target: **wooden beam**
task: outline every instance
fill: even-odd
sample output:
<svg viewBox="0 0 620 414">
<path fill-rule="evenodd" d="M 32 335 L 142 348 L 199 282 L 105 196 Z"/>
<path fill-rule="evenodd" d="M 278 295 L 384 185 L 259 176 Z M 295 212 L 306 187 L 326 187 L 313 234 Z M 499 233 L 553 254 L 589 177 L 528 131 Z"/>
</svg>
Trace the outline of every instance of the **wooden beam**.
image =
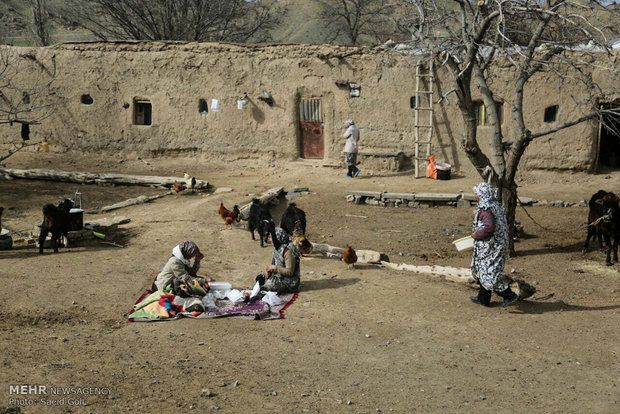
<svg viewBox="0 0 620 414">
<path fill-rule="evenodd" d="M 284 192 L 284 187 L 276 187 L 268 190 L 259 197 L 257 197 L 260 202 L 264 204 L 268 204 L 272 200 L 280 196 Z M 252 202 L 246 204 L 240 208 L 240 215 L 243 220 L 248 220 L 249 216 L 249 213 Z"/>
<path fill-rule="evenodd" d="M 0 179 L 7 175 L 12 178 L 45 180 L 91 184 L 104 184 L 127 185 L 150 186 L 171 188 L 175 180 L 185 185 L 185 179 L 180 177 L 143 176 L 139 175 L 132 175 L 113 173 L 98 173 L 66 171 L 43 169 L 30 169 L 26 170 L 20 169 L 0 168 Z M 197 180 L 194 189 L 206 189 L 210 186 L 207 181 Z"/>
<path fill-rule="evenodd" d="M 356 254 L 358 258 L 357 263 L 379 263 L 387 259 L 387 255 L 376 251 L 368 250 L 361 250 L 355 249 Z M 320 253 L 330 257 L 341 259 L 345 248 L 333 246 L 329 245 L 325 243 L 313 243 L 313 253 Z"/>
<path fill-rule="evenodd" d="M 136 198 L 129 199 L 109 206 L 105 206 L 101 208 L 101 212 L 106 212 L 126 207 L 139 204 L 146 203 L 151 201 L 165 196 L 171 194 L 170 192 L 164 194 L 152 196 L 140 196 Z"/>
</svg>

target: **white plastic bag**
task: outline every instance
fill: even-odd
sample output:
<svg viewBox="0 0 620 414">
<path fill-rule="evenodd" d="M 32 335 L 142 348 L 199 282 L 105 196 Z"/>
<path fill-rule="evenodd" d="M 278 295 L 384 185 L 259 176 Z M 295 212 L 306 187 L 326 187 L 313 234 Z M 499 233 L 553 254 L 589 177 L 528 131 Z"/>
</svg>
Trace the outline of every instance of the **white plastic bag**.
<svg viewBox="0 0 620 414">
<path fill-rule="evenodd" d="M 227 297 L 230 300 L 234 303 L 238 302 L 243 301 L 244 296 L 242 292 L 236 289 L 233 289 L 228 292 Z"/>
<path fill-rule="evenodd" d="M 261 300 L 271 306 L 276 306 L 280 305 L 284 303 L 281 299 L 277 294 L 276 292 L 269 291 L 265 293 L 265 294 Z"/>
</svg>

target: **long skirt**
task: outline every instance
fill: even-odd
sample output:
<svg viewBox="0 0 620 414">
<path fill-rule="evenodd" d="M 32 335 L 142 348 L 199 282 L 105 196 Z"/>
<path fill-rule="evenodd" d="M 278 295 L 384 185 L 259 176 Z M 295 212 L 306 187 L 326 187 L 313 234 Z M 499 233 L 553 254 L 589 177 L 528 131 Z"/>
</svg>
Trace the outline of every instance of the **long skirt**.
<svg viewBox="0 0 620 414">
<path fill-rule="evenodd" d="M 357 153 L 353 153 L 345 152 L 345 165 L 346 163 L 347 167 L 354 166 L 356 165 L 357 157 Z"/>
</svg>

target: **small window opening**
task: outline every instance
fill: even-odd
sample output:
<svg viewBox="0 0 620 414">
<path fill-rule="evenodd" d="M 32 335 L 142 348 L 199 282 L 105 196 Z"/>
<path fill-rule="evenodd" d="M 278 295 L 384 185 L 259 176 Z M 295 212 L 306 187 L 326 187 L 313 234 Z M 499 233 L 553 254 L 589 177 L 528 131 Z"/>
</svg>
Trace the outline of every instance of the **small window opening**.
<svg viewBox="0 0 620 414">
<path fill-rule="evenodd" d="M 94 102 L 92 97 L 89 94 L 85 94 L 81 96 L 81 103 L 85 105 L 90 105 Z"/>
<path fill-rule="evenodd" d="M 546 108 L 544 114 L 544 122 L 547 123 L 551 123 L 556 121 L 557 119 L 558 105 L 554 105 Z"/>
<path fill-rule="evenodd" d="M 410 99 L 410 107 L 411 109 L 415 109 L 417 107 L 421 106 L 421 99 L 418 95 L 416 100 L 416 96 L 411 96 Z"/>
<path fill-rule="evenodd" d="M 134 125 L 152 125 L 152 106 L 149 100 L 134 100 Z"/>
<path fill-rule="evenodd" d="M 23 92 L 22 95 L 22 101 L 25 105 L 29 105 L 30 103 L 30 96 L 27 92 Z"/>
<path fill-rule="evenodd" d="M 203 114 L 207 114 L 208 112 L 208 104 L 206 100 L 204 99 L 200 99 L 199 101 L 199 105 L 198 107 L 199 113 Z"/>
</svg>

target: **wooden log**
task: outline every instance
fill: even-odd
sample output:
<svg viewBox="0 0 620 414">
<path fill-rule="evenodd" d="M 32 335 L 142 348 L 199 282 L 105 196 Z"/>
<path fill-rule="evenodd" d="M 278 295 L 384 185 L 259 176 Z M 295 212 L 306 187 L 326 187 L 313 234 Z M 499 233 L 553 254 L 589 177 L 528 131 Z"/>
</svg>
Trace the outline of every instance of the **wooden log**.
<svg viewBox="0 0 620 414">
<path fill-rule="evenodd" d="M 357 263 L 379 263 L 388 258 L 385 254 L 376 251 L 368 250 L 359 250 L 355 249 L 356 254 L 358 258 Z M 325 243 L 313 243 L 313 253 L 320 253 L 325 255 L 329 257 L 339 258 L 340 259 L 345 250 L 345 248 L 333 246 Z"/>
<path fill-rule="evenodd" d="M 136 198 L 129 199 L 109 206 L 105 206 L 100 209 L 104 212 L 106 212 L 122 208 L 129 206 L 134 205 L 145 203 L 165 196 L 172 193 L 166 193 L 161 195 L 149 196 L 140 196 Z"/>
<path fill-rule="evenodd" d="M 471 269 L 467 268 L 459 268 L 443 266 L 420 266 L 404 264 L 400 264 L 385 262 L 380 262 L 384 267 L 396 270 L 405 270 L 419 273 L 428 274 L 432 276 L 442 276 L 447 280 L 459 283 L 468 284 L 473 284 L 475 281 L 471 274 Z M 530 297 L 536 292 L 536 288 L 528 283 L 523 279 L 512 274 L 504 274 L 503 279 L 506 284 L 512 285 L 516 284 L 515 290 L 521 300 Z"/>
<path fill-rule="evenodd" d="M 278 197 L 283 193 L 284 189 L 283 187 L 278 187 L 268 190 L 257 199 L 262 203 L 265 204 Z M 252 202 L 246 204 L 240 208 L 240 215 L 243 220 L 248 220 L 249 216 L 249 213 Z"/>
<path fill-rule="evenodd" d="M 418 273 L 428 274 L 434 276 L 441 276 L 448 280 L 459 283 L 469 284 L 474 283 L 474 279 L 471 274 L 471 269 L 465 268 L 460 268 L 444 266 L 438 266 L 434 265 L 432 266 L 426 265 L 420 266 L 405 264 L 400 264 L 385 262 L 382 261 L 381 264 L 388 268 L 396 270 L 403 270 L 412 271 Z"/>
<path fill-rule="evenodd" d="M 128 223 L 132 220 L 128 217 L 122 216 L 115 216 L 113 217 L 107 217 L 99 219 L 86 221 L 84 223 L 84 228 L 91 230 L 106 229 L 112 227 L 116 227 L 119 225 Z"/>
<path fill-rule="evenodd" d="M 156 186 L 170 188 L 173 186 L 175 180 L 185 184 L 185 178 L 175 177 L 147 176 L 112 173 L 97 173 L 66 171 L 42 169 L 32 169 L 26 170 L 20 169 L 0 168 L 0 179 L 7 175 L 14 178 L 48 180 L 53 181 L 70 182 L 90 184 L 96 183 L 99 184 L 104 183 L 120 185 Z M 209 185 L 208 181 L 197 180 L 194 189 L 207 189 Z"/>
</svg>

